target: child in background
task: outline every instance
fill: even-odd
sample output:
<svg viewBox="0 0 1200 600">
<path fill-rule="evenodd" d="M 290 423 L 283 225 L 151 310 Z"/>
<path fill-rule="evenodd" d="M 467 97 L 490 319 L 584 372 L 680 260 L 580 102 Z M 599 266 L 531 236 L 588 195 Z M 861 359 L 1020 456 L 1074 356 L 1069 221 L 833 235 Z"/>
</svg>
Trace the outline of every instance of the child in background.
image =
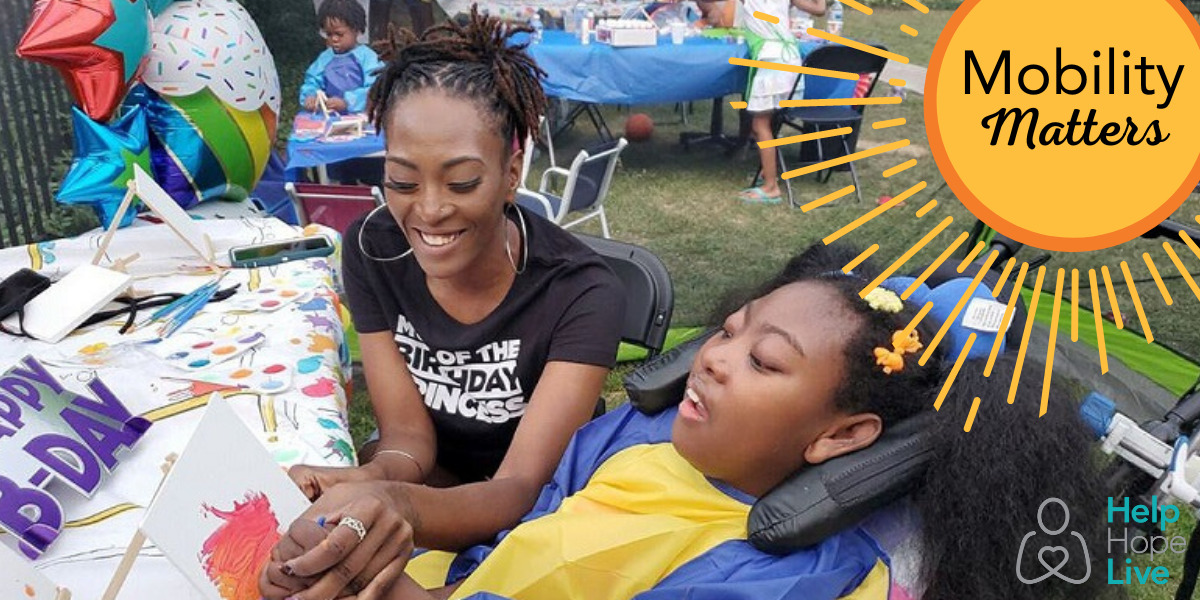
<svg viewBox="0 0 1200 600">
<path fill-rule="evenodd" d="M 300 102 L 305 110 L 314 111 L 319 109 L 317 94 L 322 91 L 327 98 L 326 107 L 331 110 L 343 113 L 360 113 L 365 111 L 368 91 L 375 80 L 375 72 L 382 64 L 374 50 L 367 46 L 358 44 L 358 36 L 366 30 L 366 12 L 356 0 L 325 0 L 318 11 L 318 17 L 328 48 L 322 52 L 307 70 L 300 92 Z"/>
<path fill-rule="evenodd" d="M 735 26 L 748 30 L 752 58 L 756 60 L 800 66 L 802 61 L 797 41 L 792 33 L 789 18 L 789 7 L 794 6 L 813 15 L 824 15 L 826 8 L 826 0 L 743 0 L 738 3 Z M 772 117 L 781 100 L 787 99 L 796 83 L 797 74 L 773 69 L 754 69 L 747 97 L 747 111 L 751 113 L 753 137 L 759 142 L 773 139 Z M 782 201 L 778 180 L 779 170 L 775 148 L 759 148 L 761 167 L 761 184 L 742 191 L 740 197 L 744 202 L 776 204 Z M 771 23 L 754 16 L 756 11 L 779 18 L 777 23 Z"/>
</svg>

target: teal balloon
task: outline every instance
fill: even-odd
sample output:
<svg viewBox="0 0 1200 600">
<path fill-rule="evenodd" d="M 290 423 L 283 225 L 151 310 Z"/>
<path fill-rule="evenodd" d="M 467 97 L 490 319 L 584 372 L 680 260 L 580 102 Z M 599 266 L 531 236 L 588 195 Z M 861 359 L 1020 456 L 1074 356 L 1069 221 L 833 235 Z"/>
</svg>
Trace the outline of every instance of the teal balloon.
<svg viewBox="0 0 1200 600">
<path fill-rule="evenodd" d="M 153 15 L 157 16 L 170 4 L 175 0 L 148 0 L 148 4 Z"/>
<path fill-rule="evenodd" d="M 72 107 L 72 119 L 74 131 L 74 158 L 60 186 L 57 196 L 59 203 L 89 205 L 94 209 L 104 228 L 110 224 L 127 191 L 127 182 L 133 178 L 133 166 L 137 164 L 150 173 L 149 137 L 144 109 L 138 107 L 128 111 L 110 126 L 95 121 L 77 107 Z M 121 227 L 132 223 L 136 211 L 132 208 L 123 216 Z"/>
<path fill-rule="evenodd" d="M 142 0 L 112 0 L 114 22 L 94 41 L 94 45 L 115 51 L 122 56 L 123 80 L 127 86 L 131 84 L 145 54 L 150 50 L 151 18 L 146 5 Z"/>
</svg>

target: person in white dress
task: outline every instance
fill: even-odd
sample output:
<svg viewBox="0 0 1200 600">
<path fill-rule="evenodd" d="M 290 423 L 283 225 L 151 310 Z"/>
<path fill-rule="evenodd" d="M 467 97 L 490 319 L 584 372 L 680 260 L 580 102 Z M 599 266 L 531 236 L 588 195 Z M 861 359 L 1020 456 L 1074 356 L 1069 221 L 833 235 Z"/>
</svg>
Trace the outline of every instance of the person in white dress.
<svg viewBox="0 0 1200 600">
<path fill-rule="evenodd" d="M 826 0 L 739 0 L 734 25 L 749 32 L 753 59 L 769 62 L 802 65 L 798 42 L 790 29 L 789 8 L 793 6 L 815 16 L 823 15 L 826 10 Z M 752 132 L 756 142 L 773 139 L 772 117 L 780 102 L 788 97 L 796 83 L 797 74 L 773 69 L 755 68 L 747 96 L 747 109 L 752 115 Z M 758 148 L 762 169 L 761 184 L 744 190 L 740 196 L 745 202 L 779 204 L 781 197 L 778 180 L 779 170 L 775 148 Z M 777 24 L 754 16 L 755 12 L 777 17 Z"/>
</svg>

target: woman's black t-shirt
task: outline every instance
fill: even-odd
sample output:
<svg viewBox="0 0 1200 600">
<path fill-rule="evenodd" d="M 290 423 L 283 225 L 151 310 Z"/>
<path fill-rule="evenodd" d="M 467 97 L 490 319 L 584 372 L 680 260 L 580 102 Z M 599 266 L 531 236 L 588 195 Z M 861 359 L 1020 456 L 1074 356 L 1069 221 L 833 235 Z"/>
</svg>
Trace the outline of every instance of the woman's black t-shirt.
<svg viewBox="0 0 1200 600">
<path fill-rule="evenodd" d="M 467 326 L 450 317 L 430 294 L 424 273 L 413 256 L 386 262 L 365 257 L 359 245 L 360 229 L 366 253 L 379 258 L 397 256 L 410 248 L 399 227 L 386 211 L 380 211 L 364 226 L 362 217 L 348 228 L 343 243 L 343 273 L 347 302 L 358 332 L 392 331 L 433 422 L 437 433 L 437 463 L 466 482 L 492 477 L 501 462 L 547 361 L 560 361 L 613 367 L 623 319 L 624 295 L 622 284 L 599 256 L 566 230 L 526 211 L 528 263 L 498 307 L 482 321 Z"/>
</svg>

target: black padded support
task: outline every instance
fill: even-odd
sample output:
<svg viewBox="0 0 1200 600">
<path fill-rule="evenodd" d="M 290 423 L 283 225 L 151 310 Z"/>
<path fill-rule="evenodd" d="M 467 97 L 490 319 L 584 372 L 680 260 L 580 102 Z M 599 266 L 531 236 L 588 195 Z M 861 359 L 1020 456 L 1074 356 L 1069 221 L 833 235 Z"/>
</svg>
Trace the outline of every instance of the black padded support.
<svg viewBox="0 0 1200 600">
<path fill-rule="evenodd" d="M 748 539 L 755 547 L 765 552 L 784 554 L 818 543 L 833 534 L 857 523 L 872 512 L 897 500 L 910 491 L 930 462 L 933 450 L 933 413 L 924 412 L 892 425 L 869 447 L 799 471 L 762 497 L 751 509 L 748 524 Z"/>
<path fill-rule="evenodd" d="M 624 386 L 631 404 L 638 410 L 646 414 L 655 414 L 676 405 L 682 400 L 688 375 L 698 350 L 714 332 L 710 331 L 682 344 L 643 364 L 624 378 Z"/>
</svg>

